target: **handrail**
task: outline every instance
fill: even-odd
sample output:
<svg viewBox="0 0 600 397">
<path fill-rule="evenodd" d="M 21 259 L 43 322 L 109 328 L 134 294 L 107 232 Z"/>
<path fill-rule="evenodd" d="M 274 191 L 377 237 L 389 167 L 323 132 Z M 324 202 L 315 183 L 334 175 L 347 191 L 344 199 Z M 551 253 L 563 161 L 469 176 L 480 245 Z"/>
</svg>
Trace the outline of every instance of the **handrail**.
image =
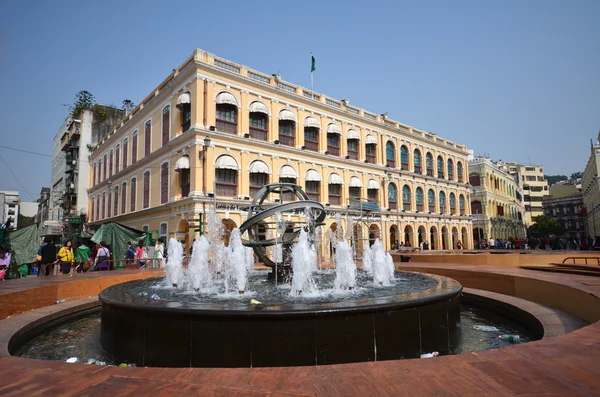
<svg viewBox="0 0 600 397">
<path fill-rule="evenodd" d="M 600 257 L 568 257 L 564 259 L 562 263 L 565 264 L 568 260 L 572 260 L 572 264 L 576 264 L 576 260 L 584 260 L 586 265 L 588 264 L 588 259 L 591 260 L 595 260 L 597 265 L 600 266 Z"/>
</svg>

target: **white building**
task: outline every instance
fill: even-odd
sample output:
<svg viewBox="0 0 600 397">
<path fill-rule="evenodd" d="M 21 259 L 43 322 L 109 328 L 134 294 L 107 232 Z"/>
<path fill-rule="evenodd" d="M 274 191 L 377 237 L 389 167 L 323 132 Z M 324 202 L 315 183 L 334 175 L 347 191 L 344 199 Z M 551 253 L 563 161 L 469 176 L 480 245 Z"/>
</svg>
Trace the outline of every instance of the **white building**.
<svg viewBox="0 0 600 397">
<path fill-rule="evenodd" d="M 18 226 L 18 217 L 20 204 L 19 193 L 18 191 L 0 191 L 0 227 L 4 227 L 10 219 L 10 228 L 15 230 Z"/>
</svg>

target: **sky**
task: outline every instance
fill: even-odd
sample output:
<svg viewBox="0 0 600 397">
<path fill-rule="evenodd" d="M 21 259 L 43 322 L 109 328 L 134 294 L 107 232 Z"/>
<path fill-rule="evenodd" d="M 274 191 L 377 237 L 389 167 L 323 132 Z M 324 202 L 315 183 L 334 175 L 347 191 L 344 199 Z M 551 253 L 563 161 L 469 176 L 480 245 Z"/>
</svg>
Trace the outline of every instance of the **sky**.
<svg viewBox="0 0 600 397">
<path fill-rule="evenodd" d="M 51 155 L 53 139 L 69 111 L 65 104 L 72 104 L 76 93 L 84 89 L 93 93 L 98 103 L 120 105 L 125 98 L 136 102 L 144 98 L 197 48 L 268 74 L 281 72 L 283 80 L 310 88 L 310 52 L 316 57 L 315 91 L 377 113 L 388 112 L 390 119 L 436 134 L 496 160 L 513 161 L 543 165 L 546 174 L 571 174 L 586 168 L 591 138 L 596 140 L 600 126 L 600 0 L 459 1 L 261 1 L 109 1 L 51 1 L 2 0 L 0 4 L 0 190 L 19 190 L 24 201 L 38 199 L 42 186 L 50 186 L 51 158 L 7 149 L 13 148 Z"/>
</svg>

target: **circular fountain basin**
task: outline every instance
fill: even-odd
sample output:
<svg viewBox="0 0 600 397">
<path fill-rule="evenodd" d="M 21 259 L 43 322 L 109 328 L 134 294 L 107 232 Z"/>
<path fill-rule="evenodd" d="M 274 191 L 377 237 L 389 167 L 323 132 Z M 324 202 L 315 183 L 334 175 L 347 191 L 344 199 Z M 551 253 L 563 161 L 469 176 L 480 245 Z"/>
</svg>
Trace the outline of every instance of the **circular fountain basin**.
<svg viewBox="0 0 600 397">
<path fill-rule="evenodd" d="M 275 295 L 288 296 L 289 292 L 282 286 L 276 288 L 262 276 L 250 277 L 249 284 L 251 293 L 226 297 L 205 297 L 192 293 L 175 293 L 172 288 L 159 287 L 161 280 L 134 281 L 112 286 L 102 291 L 99 296 L 102 306 L 101 343 L 108 352 L 123 359 L 146 366 L 181 367 L 254 367 L 319 365 L 414 358 L 421 354 L 436 351 L 443 353 L 451 351 L 456 341 L 456 329 L 460 322 L 459 295 L 463 287 L 455 280 L 435 275 L 396 271 L 394 286 L 381 288 L 373 287 L 368 289 L 361 287 L 342 295 L 280 299 Z M 260 300 L 262 304 L 250 304 L 251 299 Z M 160 300 L 151 299 L 153 294 L 160 295 Z"/>
</svg>

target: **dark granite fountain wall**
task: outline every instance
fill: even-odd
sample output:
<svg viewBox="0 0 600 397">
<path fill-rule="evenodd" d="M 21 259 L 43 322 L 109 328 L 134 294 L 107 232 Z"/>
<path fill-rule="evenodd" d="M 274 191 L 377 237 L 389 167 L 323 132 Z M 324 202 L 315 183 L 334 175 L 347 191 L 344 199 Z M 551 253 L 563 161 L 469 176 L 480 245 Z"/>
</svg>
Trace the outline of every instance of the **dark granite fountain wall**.
<svg viewBox="0 0 600 397">
<path fill-rule="evenodd" d="M 431 351 L 447 352 L 453 345 L 460 320 L 459 295 L 463 287 L 454 280 L 430 274 L 437 282 L 435 287 L 419 292 L 388 297 L 345 301 L 333 304 L 320 304 L 312 306 L 305 304 L 289 304 L 277 306 L 249 306 L 244 310 L 232 310 L 215 302 L 193 307 L 178 302 L 158 301 L 147 304 L 125 293 L 132 283 L 126 283 L 108 288 L 101 292 L 102 312 L 101 342 L 105 349 L 121 358 L 147 366 L 180 367 L 253 367 L 317 365 L 412 358 Z"/>
</svg>

